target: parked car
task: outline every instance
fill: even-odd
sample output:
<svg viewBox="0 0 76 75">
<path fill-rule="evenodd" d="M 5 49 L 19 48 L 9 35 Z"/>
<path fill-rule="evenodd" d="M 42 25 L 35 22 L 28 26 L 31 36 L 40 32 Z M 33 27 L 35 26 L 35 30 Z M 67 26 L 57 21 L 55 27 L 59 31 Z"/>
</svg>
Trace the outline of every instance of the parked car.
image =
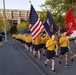
<svg viewBox="0 0 76 75">
<path fill-rule="evenodd" d="M 69 36 L 68 35 L 69 40 L 74 40 L 76 36 L 76 31 L 72 31 L 74 32 Z"/>
</svg>

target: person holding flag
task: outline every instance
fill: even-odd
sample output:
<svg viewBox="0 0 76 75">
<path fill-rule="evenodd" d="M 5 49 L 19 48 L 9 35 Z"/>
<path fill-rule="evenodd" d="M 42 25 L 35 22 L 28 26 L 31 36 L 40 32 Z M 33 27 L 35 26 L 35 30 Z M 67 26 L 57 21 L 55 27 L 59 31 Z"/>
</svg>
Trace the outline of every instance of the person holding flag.
<svg viewBox="0 0 76 75">
<path fill-rule="evenodd" d="M 34 44 L 34 48 L 33 55 L 34 53 L 34 58 L 36 58 L 36 52 L 38 52 L 38 59 L 41 60 L 40 54 L 41 44 L 41 38 L 39 34 L 34 41 L 33 44 Z"/>
<path fill-rule="evenodd" d="M 51 39 L 48 40 L 46 44 L 47 51 L 46 52 L 46 58 L 47 58 L 45 62 L 45 66 L 46 68 L 47 64 L 50 60 L 51 58 L 52 60 L 52 71 L 55 72 L 56 72 L 55 69 L 55 49 L 58 48 L 57 42 L 55 40 L 55 35 L 52 35 Z"/>
<path fill-rule="evenodd" d="M 58 29 L 50 13 L 49 12 L 48 10 L 47 12 L 47 19 L 45 23 L 44 24 L 45 29 L 48 34 L 50 37 L 50 38 L 46 43 L 46 49 L 47 47 L 46 56 L 45 66 L 46 68 L 47 64 L 50 60 L 51 58 L 52 60 L 52 72 L 56 73 L 55 68 L 55 50 L 59 48 L 58 47 L 57 43 L 55 39 L 55 34 L 58 30 Z"/>
<path fill-rule="evenodd" d="M 58 29 L 58 26 L 57 28 L 56 24 L 53 19 L 50 13 L 49 12 L 48 10 L 47 13 L 47 18 L 45 24 L 44 22 L 44 27 L 46 31 L 50 37 L 54 34 L 57 33 Z"/>
<path fill-rule="evenodd" d="M 31 32 L 32 38 L 33 42 L 39 34 L 40 35 L 44 29 L 44 27 L 42 23 L 38 17 L 38 16 L 32 4 L 31 3 L 31 8 L 29 17 L 29 21 L 30 25 L 29 26 L 30 30 L 32 33 Z"/>
<path fill-rule="evenodd" d="M 30 30 L 32 33 L 31 32 L 32 38 L 32 39 L 35 51 L 34 49 L 34 57 L 36 57 L 36 53 L 38 50 L 38 57 L 40 61 L 40 41 L 41 43 L 40 35 L 44 29 L 44 27 L 42 23 L 38 17 L 38 16 L 32 4 L 31 3 L 31 8 L 30 12 L 29 21 L 30 25 L 29 26 Z"/>
</svg>

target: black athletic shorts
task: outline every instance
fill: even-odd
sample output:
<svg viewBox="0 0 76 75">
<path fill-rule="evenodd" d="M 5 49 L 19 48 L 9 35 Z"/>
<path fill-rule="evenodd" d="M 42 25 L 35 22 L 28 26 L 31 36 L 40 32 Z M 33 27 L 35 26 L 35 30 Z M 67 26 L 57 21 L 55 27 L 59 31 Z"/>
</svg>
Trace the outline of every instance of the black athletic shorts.
<svg viewBox="0 0 76 75">
<path fill-rule="evenodd" d="M 39 45 L 34 45 L 35 52 L 36 51 L 37 51 L 41 49 L 41 46 Z"/>
<path fill-rule="evenodd" d="M 20 40 L 21 44 L 23 41 L 21 38 Z"/>
<path fill-rule="evenodd" d="M 15 39 L 18 41 L 20 41 L 20 39 Z"/>
<path fill-rule="evenodd" d="M 15 39 L 15 37 L 12 38 Z"/>
<path fill-rule="evenodd" d="M 54 59 L 55 55 L 55 51 L 54 50 L 52 51 L 47 50 L 46 53 L 46 58 L 49 59 Z"/>
<path fill-rule="evenodd" d="M 23 42 L 21 43 L 25 44 L 27 43 L 23 40 Z"/>
<path fill-rule="evenodd" d="M 27 43 L 25 44 L 29 47 L 32 46 L 32 43 Z"/>
<path fill-rule="evenodd" d="M 61 47 L 61 50 L 60 55 L 68 54 L 68 47 Z"/>
<path fill-rule="evenodd" d="M 40 44 L 41 49 L 42 48 L 45 48 L 45 44 Z"/>
<path fill-rule="evenodd" d="M 32 49 L 35 49 L 35 45 L 33 43 L 32 45 Z"/>
</svg>

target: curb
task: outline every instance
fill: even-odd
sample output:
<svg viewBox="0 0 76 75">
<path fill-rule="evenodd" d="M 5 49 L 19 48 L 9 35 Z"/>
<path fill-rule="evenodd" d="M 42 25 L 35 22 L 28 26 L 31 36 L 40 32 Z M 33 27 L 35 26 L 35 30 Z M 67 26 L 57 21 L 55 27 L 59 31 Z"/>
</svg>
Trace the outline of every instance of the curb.
<svg viewBox="0 0 76 75">
<path fill-rule="evenodd" d="M 22 48 L 20 48 L 18 44 L 15 42 L 15 44 L 19 49 L 27 58 L 28 60 L 29 58 L 29 60 L 37 70 L 41 75 L 47 75 L 45 71 L 32 59 L 28 54 L 29 53 L 24 52 Z"/>
</svg>

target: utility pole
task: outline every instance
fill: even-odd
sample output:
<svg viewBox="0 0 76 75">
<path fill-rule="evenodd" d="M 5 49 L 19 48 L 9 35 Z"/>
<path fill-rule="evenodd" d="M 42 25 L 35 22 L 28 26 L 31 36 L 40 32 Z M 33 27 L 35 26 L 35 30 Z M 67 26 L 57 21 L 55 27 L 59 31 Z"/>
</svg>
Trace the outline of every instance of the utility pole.
<svg viewBox="0 0 76 75">
<path fill-rule="evenodd" d="M 5 0 L 3 0 L 3 5 L 4 13 L 3 11 L 4 17 L 4 28 L 5 38 L 5 42 L 7 42 L 7 36 L 6 25 L 6 21 L 5 10 Z"/>
</svg>

